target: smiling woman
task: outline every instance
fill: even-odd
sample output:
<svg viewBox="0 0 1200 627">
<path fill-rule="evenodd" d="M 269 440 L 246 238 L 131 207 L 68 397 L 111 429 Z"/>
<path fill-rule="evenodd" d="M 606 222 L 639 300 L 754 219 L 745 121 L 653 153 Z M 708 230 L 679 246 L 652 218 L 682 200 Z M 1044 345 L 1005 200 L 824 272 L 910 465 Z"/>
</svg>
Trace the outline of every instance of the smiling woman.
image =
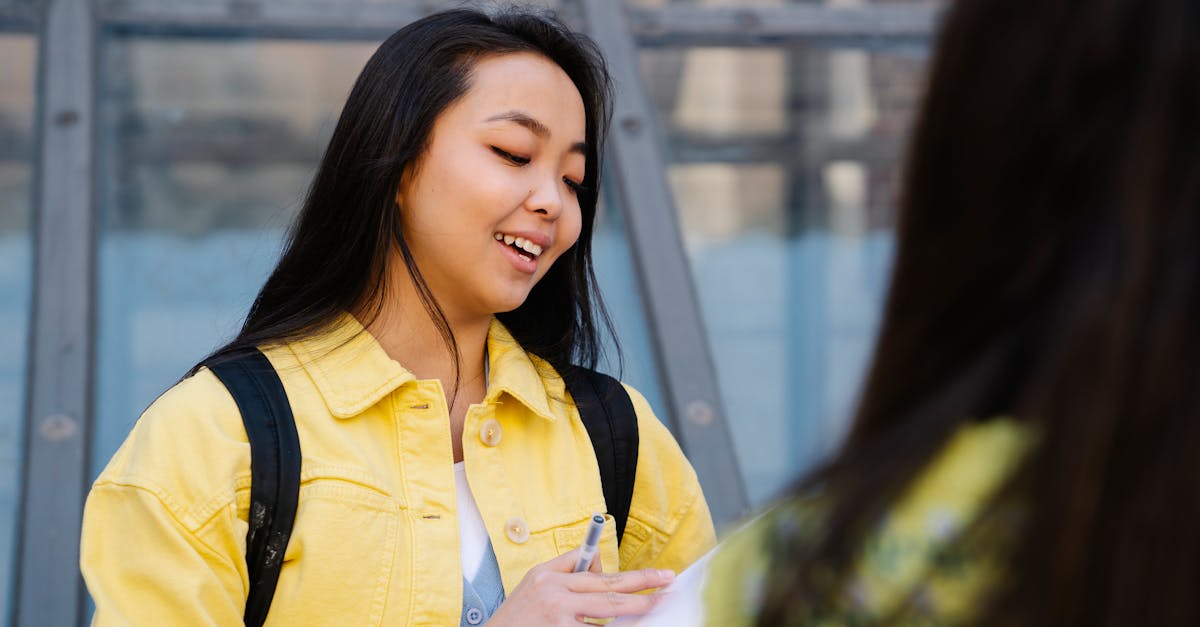
<svg viewBox="0 0 1200 627">
<path fill-rule="evenodd" d="M 596 293 L 590 252 L 599 177 L 599 152 L 608 119 L 608 77 L 595 45 L 552 18 L 515 9 L 493 15 L 459 9 L 422 19 L 393 34 L 372 56 L 352 90 L 278 265 L 260 291 L 238 337 L 204 360 L 149 408 L 93 486 L 85 510 L 81 567 L 96 605 L 95 624 L 250 624 L 247 599 L 252 579 L 246 556 L 252 509 L 250 448 L 237 405 L 212 371 L 259 349 L 278 373 L 292 410 L 303 454 L 295 524 L 286 545 L 268 618 L 272 624 L 576 624 L 580 617 L 604 618 L 645 613 L 657 597 L 635 593 L 662 586 L 714 543 L 712 522 L 693 470 L 640 394 L 627 387 L 638 444 L 629 512 L 605 527 L 592 572 L 572 573 L 578 547 L 594 511 L 617 512 L 570 389 L 597 360 L 603 308 Z"/>
<path fill-rule="evenodd" d="M 586 167 L 586 116 L 582 98 L 564 70 L 542 55 L 525 52 L 481 59 L 472 70 L 472 88 L 437 118 L 427 150 L 401 182 L 395 198 L 403 230 L 416 264 L 444 308 L 488 320 L 493 313 L 516 310 L 561 255 L 574 246 L 580 235 L 582 218 L 579 197 Z"/>
</svg>

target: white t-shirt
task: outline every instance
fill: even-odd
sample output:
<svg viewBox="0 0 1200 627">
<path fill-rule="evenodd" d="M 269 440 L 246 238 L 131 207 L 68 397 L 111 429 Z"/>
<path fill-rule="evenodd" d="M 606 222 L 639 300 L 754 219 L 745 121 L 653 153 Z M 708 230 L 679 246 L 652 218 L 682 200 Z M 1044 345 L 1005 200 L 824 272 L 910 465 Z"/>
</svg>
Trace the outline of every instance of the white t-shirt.
<svg viewBox="0 0 1200 627">
<path fill-rule="evenodd" d="M 454 463 L 456 486 L 458 521 L 460 531 L 461 557 L 464 576 L 468 582 L 474 579 L 485 553 L 489 548 L 489 538 L 484 522 L 471 492 L 466 475 L 464 462 Z"/>
<path fill-rule="evenodd" d="M 458 520 L 460 532 L 461 557 L 464 577 L 468 581 L 474 580 L 486 551 L 490 550 L 490 540 L 482 517 L 468 483 L 465 470 L 465 462 L 456 462 L 454 466 Z M 485 390 L 490 379 L 490 362 L 488 353 L 485 347 L 483 359 Z"/>
</svg>

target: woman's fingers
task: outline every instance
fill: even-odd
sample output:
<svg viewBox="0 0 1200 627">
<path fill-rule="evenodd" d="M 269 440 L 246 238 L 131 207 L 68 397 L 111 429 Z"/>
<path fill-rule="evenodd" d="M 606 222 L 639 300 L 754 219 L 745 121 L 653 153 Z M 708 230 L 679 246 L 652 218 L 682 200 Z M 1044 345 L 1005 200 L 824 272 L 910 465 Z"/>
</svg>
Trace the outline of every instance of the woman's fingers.
<svg viewBox="0 0 1200 627">
<path fill-rule="evenodd" d="M 554 572 L 572 573 L 576 565 L 583 550 L 575 549 L 554 558 L 543 565 Z M 603 572 L 602 567 L 602 560 L 598 551 L 594 557 L 589 567 L 587 572 L 599 574 Z"/>
<path fill-rule="evenodd" d="M 649 612 L 659 602 L 660 594 L 631 594 L 608 591 L 577 594 L 571 602 L 579 616 L 602 619 L 626 616 L 638 616 Z"/>
<path fill-rule="evenodd" d="M 597 551 L 589 567 L 588 572 L 596 573 L 598 574 L 603 573 L 601 556 L 599 551 Z"/>
<path fill-rule="evenodd" d="M 564 573 L 572 573 L 581 553 L 581 549 L 574 549 L 542 564 L 541 566 L 555 572 Z"/>
<path fill-rule="evenodd" d="M 530 570 L 500 607 L 490 622 L 499 626 L 540 624 L 551 625 L 570 623 L 581 617 L 609 618 L 644 614 L 654 607 L 659 598 L 657 594 L 634 594 L 668 585 L 674 578 L 674 573 L 666 570 L 646 569 L 616 573 L 572 572 L 581 551 L 576 550 L 561 555 Z"/>
<path fill-rule="evenodd" d="M 579 573 L 568 578 L 567 583 L 568 590 L 579 593 L 621 593 L 626 594 L 639 592 L 650 589 L 664 587 L 674 580 L 674 572 L 667 570 L 643 569 L 613 573 Z"/>
</svg>

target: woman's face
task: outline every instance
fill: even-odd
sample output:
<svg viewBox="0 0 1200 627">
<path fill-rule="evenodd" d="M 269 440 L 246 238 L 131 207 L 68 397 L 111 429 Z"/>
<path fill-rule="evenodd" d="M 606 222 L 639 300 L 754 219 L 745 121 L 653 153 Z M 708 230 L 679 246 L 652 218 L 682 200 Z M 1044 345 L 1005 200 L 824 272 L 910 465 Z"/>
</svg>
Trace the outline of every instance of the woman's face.
<svg viewBox="0 0 1200 627">
<path fill-rule="evenodd" d="M 519 307 L 557 258 L 577 241 L 581 227 L 581 211 L 574 187 L 584 180 L 585 109 L 580 94 L 564 70 L 544 57 L 530 52 L 488 56 L 475 63 L 467 92 L 437 118 L 425 153 L 401 181 L 396 198 L 404 236 L 421 273 L 449 318 L 492 315 Z"/>
</svg>

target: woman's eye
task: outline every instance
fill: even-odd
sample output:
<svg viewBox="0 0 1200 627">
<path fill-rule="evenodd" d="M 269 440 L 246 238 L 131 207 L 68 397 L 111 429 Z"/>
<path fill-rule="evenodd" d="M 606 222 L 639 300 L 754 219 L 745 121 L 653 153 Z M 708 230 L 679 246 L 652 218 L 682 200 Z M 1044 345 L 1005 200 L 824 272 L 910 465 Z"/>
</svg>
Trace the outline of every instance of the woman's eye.
<svg viewBox="0 0 1200 627">
<path fill-rule="evenodd" d="M 581 183 L 573 180 L 567 177 L 563 177 L 563 181 L 572 192 L 577 195 L 589 189 Z"/>
<path fill-rule="evenodd" d="M 531 159 L 527 157 L 523 157 L 515 155 L 500 148 L 492 145 L 492 151 L 503 158 L 517 165 L 525 165 L 530 163 Z"/>
</svg>

